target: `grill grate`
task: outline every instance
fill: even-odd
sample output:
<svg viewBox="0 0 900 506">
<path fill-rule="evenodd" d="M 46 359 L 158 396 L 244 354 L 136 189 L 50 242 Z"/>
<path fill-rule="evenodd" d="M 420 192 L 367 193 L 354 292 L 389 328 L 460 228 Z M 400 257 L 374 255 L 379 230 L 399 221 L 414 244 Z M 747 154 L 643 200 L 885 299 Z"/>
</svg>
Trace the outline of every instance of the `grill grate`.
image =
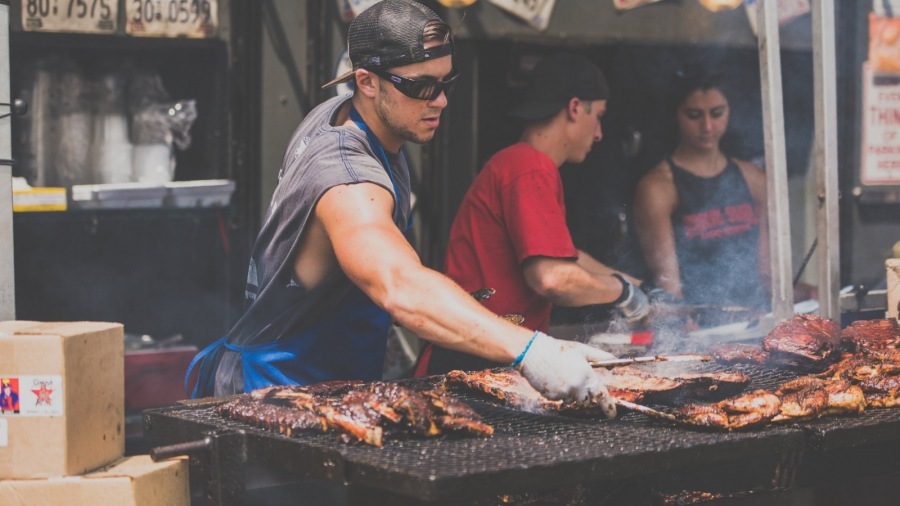
<svg viewBox="0 0 900 506">
<path fill-rule="evenodd" d="M 709 432 L 676 426 L 635 413 L 625 413 L 615 420 L 526 413 L 497 405 L 475 392 L 454 388 L 454 392 L 480 413 L 496 429 L 492 438 L 442 436 L 435 438 L 386 439 L 383 448 L 341 443 L 335 435 L 309 432 L 289 437 L 219 417 L 208 402 L 145 411 L 146 434 L 157 444 L 166 445 L 201 439 L 205 431 L 242 431 L 250 455 L 261 464 L 306 475 L 376 488 L 426 500 L 457 500 L 551 489 L 591 482 L 621 480 L 679 469 L 714 467 L 719 463 L 771 459 L 773 464 L 785 455 L 801 453 L 804 448 L 825 449 L 900 439 L 900 409 L 870 410 L 860 416 L 822 419 L 799 423 L 775 425 L 733 433 Z M 775 390 L 780 383 L 797 376 L 796 372 L 769 369 L 753 364 L 722 365 L 707 362 L 686 367 L 678 363 L 678 371 L 740 371 L 754 378 L 748 387 Z M 436 377 L 405 381 L 412 388 L 428 388 L 436 384 Z M 662 363 L 649 367 L 665 371 L 675 365 Z"/>
</svg>

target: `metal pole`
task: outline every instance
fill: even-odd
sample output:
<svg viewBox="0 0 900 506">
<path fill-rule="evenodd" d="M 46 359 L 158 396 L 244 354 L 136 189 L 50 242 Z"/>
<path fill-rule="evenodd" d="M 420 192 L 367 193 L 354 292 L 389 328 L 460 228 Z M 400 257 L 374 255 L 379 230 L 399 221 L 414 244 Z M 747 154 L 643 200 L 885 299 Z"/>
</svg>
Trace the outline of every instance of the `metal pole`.
<svg viewBox="0 0 900 506">
<path fill-rule="evenodd" d="M 783 108 L 782 82 L 780 56 L 779 26 L 777 19 L 777 6 L 772 1 L 758 1 L 758 43 L 759 47 L 764 128 L 767 187 L 767 198 L 772 286 L 772 313 L 776 324 L 789 318 L 793 313 L 793 297 L 791 255 L 791 244 Z"/>
<path fill-rule="evenodd" d="M 15 298 L 13 244 L 12 208 L 12 167 L 8 165 L 0 165 L 0 320 L 15 320 Z M 12 103 L 9 78 L 9 3 L 0 3 L 0 102 Z M 11 160 L 11 115 L 0 119 L 0 159 Z"/>
<path fill-rule="evenodd" d="M 819 263 L 818 283 L 820 306 L 820 316 L 837 320 L 840 318 L 840 265 L 839 210 L 837 151 L 836 70 L 834 22 L 834 0 L 819 0 L 812 3 L 813 15 L 813 57 L 815 113 L 815 160 L 819 205 L 817 213 L 817 231 L 819 243 L 818 255 Z"/>
</svg>

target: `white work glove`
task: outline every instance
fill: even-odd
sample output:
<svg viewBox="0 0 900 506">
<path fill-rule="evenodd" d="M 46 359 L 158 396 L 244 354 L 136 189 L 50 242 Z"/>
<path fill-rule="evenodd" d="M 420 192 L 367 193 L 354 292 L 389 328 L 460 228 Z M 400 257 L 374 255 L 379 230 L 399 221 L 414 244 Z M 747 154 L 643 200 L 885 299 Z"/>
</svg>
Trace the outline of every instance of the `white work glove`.
<svg viewBox="0 0 900 506">
<path fill-rule="evenodd" d="M 623 287 L 623 291 L 620 297 L 614 304 L 621 312 L 629 324 L 637 323 L 643 320 L 648 316 L 650 309 L 650 302 L 643 290 L 638 289 L 623 276 L 617 273 L 611 275 L 621 281 Z"/>
<path fill-rule="evenodd" d="M 578 342 L 558 340 L 537 331 L 531 342 L 513 365 L 541 394 L 550 399 L 559 399 L 587 407 L 599 407 L 606 418 L 614 418 L 616 414 L 615 402 L 608 392 L 601 379 L 602 373 L 594 370 L 588 360 L 604 360 L 616 357 L 604 351 Z"/>
</svg>

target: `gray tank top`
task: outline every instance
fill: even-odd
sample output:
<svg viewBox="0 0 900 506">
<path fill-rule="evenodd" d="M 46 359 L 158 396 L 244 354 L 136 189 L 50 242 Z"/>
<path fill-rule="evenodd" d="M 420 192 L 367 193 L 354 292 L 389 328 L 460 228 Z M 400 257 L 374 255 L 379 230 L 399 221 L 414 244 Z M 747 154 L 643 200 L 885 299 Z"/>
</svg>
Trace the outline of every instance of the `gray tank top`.
<svg viewBox="0 0 900 506">
<path fill-rule="evenodd" d="M 312 110 L 295 131 L 288 145 L 279 174 L 279 180 L 252 252 L 245 291 L 245 313 L 228 333 L 228 342 L 237 346 L 264 343 L 300 332 L 330 316 L 353 284 L 339 268 L 328 274 L 325 280 L 312 290 L 308 290 L 297 283 L 293 275 L 293 259 L 299 240 L 320 197 L 329 189 L 338 185 L 365 183 L 378 184 L 392 193 L 395 203 L 394 222 L 402 230 L 406 230 L 410 209 L 410 177 L 405 155 L 388 156 L 397 192 L 385 168 L 371 148 L 364 133 L 354 127 L 331 126 L 335 116 L 350 94 L 330 99 Z M 224 350 L 216 375 L 216 396 L 244 391 L 239 355 L 229 350 Z"/>
</svg>

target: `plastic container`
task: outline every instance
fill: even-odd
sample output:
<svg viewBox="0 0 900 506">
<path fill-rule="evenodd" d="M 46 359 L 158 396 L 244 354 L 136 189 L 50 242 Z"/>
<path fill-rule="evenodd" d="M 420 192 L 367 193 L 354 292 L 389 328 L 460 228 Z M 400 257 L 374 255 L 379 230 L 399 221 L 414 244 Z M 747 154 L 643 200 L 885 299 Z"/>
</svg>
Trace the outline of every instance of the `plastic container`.
<svg viewBox="0 0 900 506">
<path fill-rule="evenodd" d="M 229 205 L 235 186 L 234 180 L 201 180 L 172 182 L 165 185 L 168 192 L 165 202 L 166 206 L 179 208 L 202 207 L 221 207 Z"/>
<path fill-rule="evenodd" d="M 158 208 L 163 206 L 168 190 L 165 186 L 152 184 L 136 183 L 123 183 L 119 184 L 78 185 L 72 186 L 72 209 L 112 209 L 135 208 Z"/>
</svg>

